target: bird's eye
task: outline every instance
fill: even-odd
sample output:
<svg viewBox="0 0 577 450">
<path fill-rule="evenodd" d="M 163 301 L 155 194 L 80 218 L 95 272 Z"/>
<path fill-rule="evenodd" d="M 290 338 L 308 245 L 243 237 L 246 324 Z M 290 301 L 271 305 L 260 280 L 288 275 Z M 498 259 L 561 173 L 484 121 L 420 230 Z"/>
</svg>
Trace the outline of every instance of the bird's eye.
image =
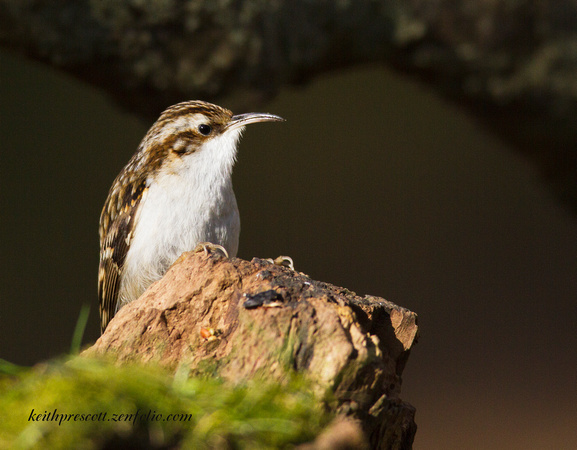
<svg viewBox="0 0 577 450">
<path fill-rule="evenodd" d="M 206 124 L 202 124 L 200 125 L 199 125 L 198 129 L 201 134 L 206 136 L 210 134 L 212 130 L 211 126 Z"/>
</svg>

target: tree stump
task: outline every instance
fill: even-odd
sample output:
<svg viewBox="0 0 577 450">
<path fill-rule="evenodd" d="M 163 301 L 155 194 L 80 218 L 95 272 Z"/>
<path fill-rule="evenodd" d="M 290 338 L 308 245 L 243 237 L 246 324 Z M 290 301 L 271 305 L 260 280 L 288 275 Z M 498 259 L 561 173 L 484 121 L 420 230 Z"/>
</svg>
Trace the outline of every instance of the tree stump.
<svg viewBox="0 0 577 450">
<path fill-rule="evenodd" d="M 256 377 L 281 382 L 292 372 L 300 373 L 310 380 L 319 394 L 331 393 L 330 408 L 360 424 L 372 448 L 410 448 L 416 431 L 413 407 L 400 399 L 401 375 L 418 331 L 416 314 L 383 299 L 371 296 L 361 297 L 344 288 L 313 280 L 305 274 L 255 258 L 251 262 L 236 258 L 229 259 L 214 253 L 186 252 L 174 263 L 163 279 L 153 284 L 140 298 L 121 309 L 100 338 L 84 355 L 113 354 L 119 362 L 155 362 L 176 370 L 184 364 L 192 373 L 211 374 L 236 382 Z"/>
</svg>

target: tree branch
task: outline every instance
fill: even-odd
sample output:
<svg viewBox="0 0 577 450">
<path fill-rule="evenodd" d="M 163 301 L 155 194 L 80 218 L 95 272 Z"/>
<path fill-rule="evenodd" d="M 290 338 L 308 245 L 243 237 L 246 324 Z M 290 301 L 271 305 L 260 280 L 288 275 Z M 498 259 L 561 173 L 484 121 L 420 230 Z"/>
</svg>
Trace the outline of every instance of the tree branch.
<svg viewBox="0 0 577 450">
<path fill-rule="evenodd" d="M 66 71 L 107 91 L 116 101 L 135 113 L 154 119 L 165 106 L 186 99 L 201 98 L 241 109 L 274 96 L 282 86 L 307 82 L 319 73 L 368 62 L 386 63 L 407 74 L 418 76 L 438 92 L 467 108 L 476 117 L 538 164 L 556 192 L 577 208 L 577 129 L 572 122 L 577 112 L 577 5 L 568 0 L 534 2 L 527 0 L 478 1 L 452 0 L 376 0 L 338 1 L 281 0 L 273 2 L 226 0 L 91 1 L 87 0 L 0 0 L 0 44 Z"/>
</svg>

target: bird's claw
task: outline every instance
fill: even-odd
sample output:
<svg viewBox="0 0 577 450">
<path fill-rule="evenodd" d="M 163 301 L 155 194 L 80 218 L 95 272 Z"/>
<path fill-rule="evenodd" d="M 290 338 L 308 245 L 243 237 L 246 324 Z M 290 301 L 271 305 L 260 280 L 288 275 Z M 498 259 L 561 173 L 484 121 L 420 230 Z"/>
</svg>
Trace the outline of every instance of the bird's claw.
<svg viewBox="0 0 577 450">
<path fill-rule="evenodd" d="M 275 265 L 287 267 L 291 269 L 291 270 L 295 270 L 294 267 L 294 263 L 291 257 L 282 255 L 274 259 L 270 258 L 266 259 L 266 261 L 270 262 L 270 263 Z"/>
<path fill-rule="evenodd" d="M 228 252 L 227 251 L 223 246 L 216 244 L 215 244 L 208 242 L 203 242 L 198 244 L 194 250 L 194 252 L 204 251 L 205 255 L 208 256 L 209 252 L 210 251 L 219 252 L 225 256 L 225 257 L 229 258 Z"/>
</svg>

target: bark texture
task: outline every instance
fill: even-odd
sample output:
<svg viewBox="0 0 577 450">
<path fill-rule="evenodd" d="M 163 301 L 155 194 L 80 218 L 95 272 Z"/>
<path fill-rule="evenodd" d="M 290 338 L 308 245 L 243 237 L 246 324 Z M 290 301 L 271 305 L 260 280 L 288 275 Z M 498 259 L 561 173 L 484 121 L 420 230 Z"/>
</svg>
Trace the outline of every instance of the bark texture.
<svg viewBox="0 0 577 450">
<path fill-rule="evenodd" d="M 296 371 L 311 380 L 319 394 L 332 393 L 329 408 L 360 423 L 372 448 L 410 448 L 415 434 L 414 408 L 400 399 L 401 375 L 418 331 L 415 314 L 380 298 L 367 296 L 361 297 L 346 289 L 310 279 L 304 274 L 255 258 L 250 262 L 236 258 L 228 259 L 212 253 L 201 252 L 186 253 L 173 265 L 164 278 L 150 287 L 141 298 L 122 308 L 110 323 L 105 333 L 84 355 L 111 353 L 121 362 L 136 361 L 154 361 L 174 369 L 184 365 L 194 373 L 217 375 L 231 381 L 240 381 L 257 377 L 282 382 L 290 372 Z"/>
<path fill-rule="evenodd" d="M 178 101 L 197 98 L 226 104 L 239 112 L 276 94 L 282 86 L 303 83 L 323 72 L 367 62 L 383 63 L 423 79 L 434 89 L 463 106 L 537 164 L 558 195 L 577 208 L 577 129 L 572 122 L 577 114 L 577 4 L 572 0 L 437 0 L 362 0 L 333 2 L 301 0 L 281 0 L 273 2 L 234 0 L 120 0 L 0 0 L 0 44 L 66 71 L 104 89 L 126 107 L 153 120 L 163 108 Z"/>
</svg>

